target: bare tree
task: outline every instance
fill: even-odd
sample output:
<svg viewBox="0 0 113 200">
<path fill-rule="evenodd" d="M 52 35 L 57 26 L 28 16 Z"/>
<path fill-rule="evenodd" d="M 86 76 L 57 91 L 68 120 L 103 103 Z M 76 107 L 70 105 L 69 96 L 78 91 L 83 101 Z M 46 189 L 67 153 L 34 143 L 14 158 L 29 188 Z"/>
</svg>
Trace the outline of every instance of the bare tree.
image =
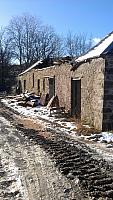
<svg viewBox="0 0 113 200">
<path fill-rule="evenodd" d="M 2 29 L 1 27 L 0 32 L 0 87 L 4 88 L 5 90 L 5 83 L 7 82 L 9 71 L 9 66 L 11 62 L 12 56 L 12 52 L 10 46 L 10 42 L 8 38 L 7 37 L 5 29 Z"/>
<path fill-rule="evenodd" d="M 27 66 L 29 66 L 34 58 L 34 49 L 37 37 L 38 31 L 38 30 L 40 27 L 40 23 L 35 17 L 28 15 L 22 15 L 24 16 L 17 17 L 13 17 L 10 22 L 8 28 L 7 26 L 7 31 L 14 50 L 14 56 L 19 62 L 21 66 L 24 62 L 26 65 Z"/>
<path fill-rule="evenodd" d="M 19 60 L 21 66 L 22 62 L 22 50 L 23 40 L 22 36 L 23 32 L 23 28 L 21 20 L 19 17 L 15 17 L 13 18 L 12 18 L 10 22 L 8 27 L 7 28 L 7 33 L 9 36 L 13 50 L 14 50 L 14 58 L 18 60 Z"/>
<path fill-rule="evenodd" d="M 53 57 L 55 58 L 59 58 L 65 55 L 64 50 L 64 38 L 62 36 L 56 35 L 55 38 L 53 45 L 53 51 L 54 49 L 53 53 Z"/>
<path fill-rule="evenodd" d="M 40 36 L 41 22 L 34 17 L 33 16 L 25 15 L 24 15 L 22 19 L 24 25 L 23 28 L 23 61 L 28 67 L 35 59 L 35 48 L 37 41 L 37 40 Z"/>
<path fill-rule="evenodd" d="M 83 54 L 89 50 L 91 48 L 92 44 L 92 39 L 90 38 L 88 39 L 84 33 L 80 34 L 76 35 L 78 34 L 72 34 L 70 31 L 67 35 L 66 40 L 66 45 L 65 43 L 66 48 L 66 52 L 70 55 L 69 56 L 73 57 L 77 57 Z"/>
<path fill-rule="evenodd" d="M 52 27 L 43 25 L 43 27 L 41 23 L 38 19 L 30 15 L 22 15 L 24 16 L 16 17 L 12 18 L 8 27 L 7 28 L 9 37 L 12 44 L 12 48 L 14 49 L 14 55 L 15 59 L 19 60 L 20 65 L 22 65 L 24 63 L 26 66 L 27 67 L 37 60 L 42 59 L 44 59 L 48 57 L 53 57 L 57 55 L 57 56 L 62 54 L 62 42 L 61 38 L 57 35 Z"/>
<path fill-rule="evenodd" d="M 10 46 L 10 41 L 6 34 L 6 33 L 5 29 L 2 29 L 1 27 L 0 32 L 0 64 L 5 65 L 7 65 L 11 63 L 12 53 Z"/>
<path fill-rule="evenodd" d="M 48 57 L 58 57 L 62 55 L 63 53 L 62 49 L 63 43 L 61 37 L 56 34 L 54 30 L 51 26 L 43 26 L 40 32 L 40 34 L 37 41 L 36 51 L 37 53 L 35 54 L 40 56 L 40 58 L 44 59 Z"/>
</svg>

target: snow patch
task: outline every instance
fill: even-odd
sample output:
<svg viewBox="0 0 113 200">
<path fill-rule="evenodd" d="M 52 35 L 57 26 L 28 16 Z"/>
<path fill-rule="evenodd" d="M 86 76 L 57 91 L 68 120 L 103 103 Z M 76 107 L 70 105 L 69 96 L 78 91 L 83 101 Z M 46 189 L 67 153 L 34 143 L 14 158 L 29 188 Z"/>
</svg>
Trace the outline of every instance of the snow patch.
<svg viewBox="0 0 113 200">
<path fill-rule="evenodd" d="M 61 126 L 59 127 L 62 128 L 63 133 L 64 131 L 69 133 L 71 131 L 75 130 L 77 128 L 74 122 L 67 122 L 65 118 L 57 118 L 57 117 L 53 115 L 54 116 L 50 116 L 50 110 L 46 107 L 38 106 L 33 108 L 31 107 L 23 107 L 19 105 L 17 101 L 13 101 L 13 103 L 11 100 L 7 99 L 3 99 L 2 102 L 7 106 L 13 109 L 22 115 L 26 117 L 29 117 L 36 120 L 39 116 L 39 119 L 45 120 L 51 123 L 55 123 Z M 50 128 L 51 124 L 50 126 L 50 123 L 48 127 Z"/>
<path fill-rule="evenodd" d="M 8 126 L 12 126 L 11 125 L 10 121 L 6 120 L 5 118 L 0 116 L 0 122 L 1 120 L 4 124 L 4 125 Z"/>
<path fill-rule="evenodd" d="M 109 132 L 102 132 L 101 135 L 102 133 L 102 137 L 100 137 L 100 142 L 107 142 L 108 143 L 113 142 L 113 133 Z"/>
<path fill-rule="evenodd" d="M 107 48 L 113 41 L 113 33 L 111 33 L 111 34 L 104 38 L 102 42 L 98 45 L 97 45 L 87 53 L 84 55 L 79 57 L 74 61 L 77 62 L 81 62 L 90 58 L 99 57 Z"/>
<path fill-rule="evenodd" d="M 90 140 L 99 142 L 100 143 L 112 143 L 113 141 L 113 133 L 109 132 L 102 132 L 99 134 L 91 134 L 91 136 L 84 136 L 85 138 Z"/>
</svg>

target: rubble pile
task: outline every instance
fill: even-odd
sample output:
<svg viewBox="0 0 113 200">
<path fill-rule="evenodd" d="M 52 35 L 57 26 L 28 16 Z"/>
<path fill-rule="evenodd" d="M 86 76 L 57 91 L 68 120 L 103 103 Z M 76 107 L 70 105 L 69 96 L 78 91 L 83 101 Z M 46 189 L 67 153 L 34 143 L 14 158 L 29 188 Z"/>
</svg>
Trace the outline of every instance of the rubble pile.
<svg viewBox="0 0 113 200">
<path fill-rule="evenodd" d="M 50 98 L 48 93 L 45 95 L 38 96 L 34 93 L 32 92 L 30 93 L 26 92 L 19 95 L 15 96 L 8 96 L 9 99 L 11 99 L 11 103 L 15 102 L 16 101 L 18 106 L 28 107 L 28 106 L 30 107 L 45 106 L 50 113 L 50 116 L 55 115 L 60 116 L 65 115 L 65 107 L 60 107 L 59 102 L 58 96 L 57 95 L 52 97 L 53 98 Z"/>
<path fill-rule="evenodd" d="M 21 94 L 16 96 L 15 99 L 16 100 L 18 101 L 18 105 L 26 107 L 27 106 L 36 107 L 34 106 L 39 106 L 40 104 L 40 96 L 35 95 L 35 93 L 31 93 L 25 92 L 27 93 L 23 93 Z"/>
</svg>

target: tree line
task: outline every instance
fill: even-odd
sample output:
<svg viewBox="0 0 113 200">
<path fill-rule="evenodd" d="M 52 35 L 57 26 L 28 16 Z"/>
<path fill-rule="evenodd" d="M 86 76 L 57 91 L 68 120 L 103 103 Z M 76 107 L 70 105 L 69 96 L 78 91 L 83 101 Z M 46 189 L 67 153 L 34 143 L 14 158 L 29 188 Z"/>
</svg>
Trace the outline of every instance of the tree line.
<svg viewBox="0 0 113 200">
<path fill-rule="evenodd" d="M 48 25 L 43 25 L 41 21 L 35 17 L 27 14 L 28 15 L 17 16 L 12 18 L 10 21 L 8 26 L 1 29 L 0 32 L 0 64 L 5 65 L 12 63 L 17 60 L 20 66 L 24 64 L 27 68 L 28 67 L 33 63 L 38 60 L 48 58 L 48 57 L 57 58 L 67 55 L 73 57 L 77 57 L 82 54 L 86 52 L 92 46 L 92 42 L 91 38 L 87 38 L 87 35 L 83 33 L 81 34 L 73 34 L 70 32 L 64 37 L 59 35 L 55 32 L 54 28 Z"/>
<path fill-rule="evenodd" d="M 64 56 L 77 57 L 83 54 L 91 48 L 92 44 L 92 39 L 87 37 L 87 35 L 83 33 L 81 34 L 74 34 L 70 32 L 65 36 L 62 36 L 56 33 L 56 32 L 52 26 L 43 24 L 40 19 L 37 18 L 28 14 L 23 14 L 25 15 L 12 17 L 12 18 L 9 22 L 8 26 L 0 28 L 0 90 L 9 90 L 8 88 L 14 84 L 14 77 L 15 75 L 15 78 L 17 73 L 15 73 L 16 69 L 20 72 L 26 69 L 30 66 L 37 61 L 41 59 L 52 58 L 59 58 Z M 18 64 L 15 68 L 11 67 L 14 63 Z M 19 64 L 19 68 L 18 67 Z"/>
</svg>

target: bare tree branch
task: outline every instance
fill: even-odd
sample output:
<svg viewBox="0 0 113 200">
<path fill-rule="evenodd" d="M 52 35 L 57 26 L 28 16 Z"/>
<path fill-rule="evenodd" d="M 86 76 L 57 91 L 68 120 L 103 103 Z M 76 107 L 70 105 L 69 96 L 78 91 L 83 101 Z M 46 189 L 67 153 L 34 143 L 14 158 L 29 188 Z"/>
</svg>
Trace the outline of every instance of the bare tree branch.
<svg viewBox="0 0 113 200">
<path fill-rule="evenodd" d="M 92 39 L 90 38 L 88 39 L 86 34 L 83 33 L 78 35 L 74 34 L 73 35 L 70 31 L 67 35 L 65 44 L 66 50 L 66 51 L 69 55 L 69 56 L 73 57 L 77 57 L 83 54 L 89 50 L 91 48 L 92 44 Z"/>
</svg>

